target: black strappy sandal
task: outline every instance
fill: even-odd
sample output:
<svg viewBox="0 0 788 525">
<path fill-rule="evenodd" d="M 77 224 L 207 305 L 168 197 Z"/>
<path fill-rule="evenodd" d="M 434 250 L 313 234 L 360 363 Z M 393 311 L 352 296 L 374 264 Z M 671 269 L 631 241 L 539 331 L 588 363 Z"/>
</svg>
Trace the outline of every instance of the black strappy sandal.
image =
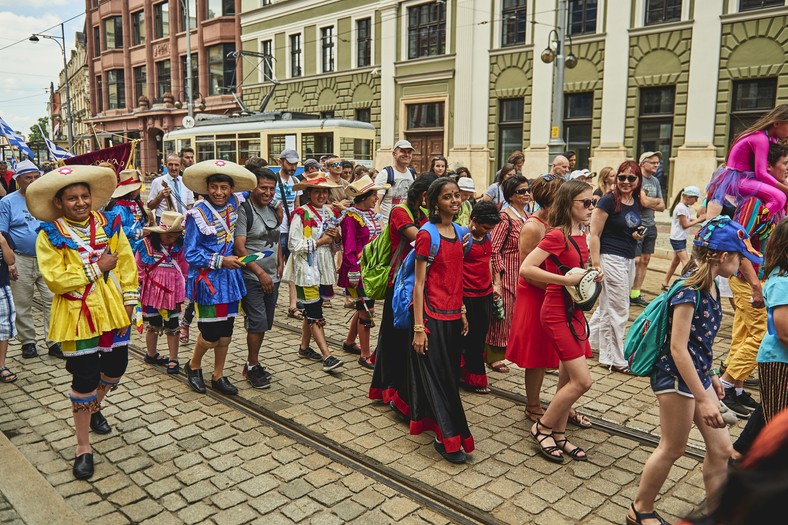
<svg viewBox="0 0 788 525">
<path fill-rule="evenodd" d="M 668 521 L 661 517 L 656 511 L 657 510 L 647 513 L 641 513 L 636 510 L 633 503 L 631 504 L 631 508 L 635 515 L 635 519 L 633 519 L 627 514 L 626 520 L 628 525 L 642 525 L 643 520 L 650 519 L 657 519 L 660 523 L 660 525 L 670 525 Z"/>
<path fill-rule="evenodd" d="M 545 439 L 553 437 L 552 428 L 544 426 L 541 422 L 541 419 L 537 419 L 535 424 L 536 428 L 536 433 L 534 433 L 532 429 L 529 433 L 536 442 L 539 448 L 540 453 L 547 459 L 556 463 L 564 463 L 563 451 L 557 446 L 543 446 L 543 442 Z M 544 433 L 540 431 L 540 427 L 550 431 L 549 433 Z M 560 452 L 560 455 L 555 455 L 554 452 Z"/>
<path fill-rule="evenodd" d="M 555 438 L 559 435 L 565 436 L 566 432 L 553 432 L 552 434 L 557 447 L 564 453 L 570 456 L 573 460 L 580 461 L 588 461 L 588 454 L 580 447 L 570 443 L 566 437 L 562 439 Z M 567 450 L 569 444 L 575 447 L 573 450 Z"/>
</svg>

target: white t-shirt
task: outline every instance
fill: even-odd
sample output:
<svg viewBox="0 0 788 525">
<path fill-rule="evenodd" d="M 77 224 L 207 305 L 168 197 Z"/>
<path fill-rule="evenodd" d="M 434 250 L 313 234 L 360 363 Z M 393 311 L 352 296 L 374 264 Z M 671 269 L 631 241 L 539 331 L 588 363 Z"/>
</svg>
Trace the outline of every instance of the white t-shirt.
<svg viewBox="0 0 788 525">
<path fill-rule="evenodd" d="M 280 233 L 289 233 L 289 215 L 284 211 L 285 209 L 284 203 L 286 200 L 287 205 L 287 209 L 290 214 L 295 210 L 295 199 L 303 193 L 300 191 L 293 191 L 293 186 L 298 182 L 295 177 L 290 176 L 287 181 L 282 180 L 280 176 L 279 179 L 282 183 L 282 186 L 286 195 L 282 196 L 279 182 L 277 182 L 275 189 L 275 196 L 278 201 L 283 202 L 283 219 L 279 229 Z"/>
<path fill-rule="evenodd" d="M 381 198 L 380 208 L 382 217 L 385 223 L 387 223 L 391 211 L 393 207 L 407 200 L 407 193 L 415 178 L 407 168 L 404 172 L 400 172 L 392 167 L 394 174 L 394 181 L 389 190 L 385 191 L 381 191 L 378 193 Z M 388 171 L 383 169 L 376 175 L 375 182 L 376 186 L 388 183 Z"/>
<path fill-rule="evenodd" d="M 679 241 L 687 239 L 689 228 L 682 228 L 679 216 L 685 216 L 689 222 L 691 218 L 692 212 L 688 206 L 682 202 L 679 202 L 676 206 L 672 218 L 672 222 L 670 234 L 670 239 L 673 240 Z"/>
<path fill-rule="evenodd" d="M 154 199 L 164 189 L 163 182 L 166 182 L 170 189 L 172 190 L 171 197 L 172 204 L 179 213 L 185 214 L 186 208 L 194 203 L 194 193 L 184 185 L 180 175 L 175 180 L 169 175 L 162 175 L 151 182 L 150 188 L 148 193 L 149 197 L 149 202 Z M 161 217 L 161 214 L 168 209 L 167 203 L 167 199 L 162 199 L 155 211 L 157 217 Z M 176 195 L 180 198 L 180 203 Z"/>
</svg>

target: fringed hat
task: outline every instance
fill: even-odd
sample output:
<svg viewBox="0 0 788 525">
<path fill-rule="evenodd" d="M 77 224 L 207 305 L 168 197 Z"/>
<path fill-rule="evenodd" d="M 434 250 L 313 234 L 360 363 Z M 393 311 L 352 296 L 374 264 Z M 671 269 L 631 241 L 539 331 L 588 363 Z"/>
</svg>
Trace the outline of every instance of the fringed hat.
<svg viewBox="0 0 788 525">
<path fill-rule="evenodd" d="M 257 185 L 257 177 L 244 167 L 233 162 L 220 159 L 208 160 L 197 163 L 185 169 L 183 173 L 183 182 L 186 187 L 199 194 L 208 194 L 207 178 L 212 175 L 225 175 L 229 177 L 234 181 L 233 192 L 241 192 L 253 190 Z"/>
<path fill-rule="evenodd" d="M 313 189 L 332 189 L 341 188 L 341 185 L 327 179 L 321 174 L 321 176 L 311 178 L 298 183 L 293 186 L 293 191 L 301 191 Z"/>
<path fill-rule="evenodd" d="M 68 165 L 49 172 L 29 185 L 26 191 L 26 201 L 29 212 L 38 219 L 45 222 L 51 222 L 62 216 L 61 212 L 53 203 L 54 196 L 62 189 L 73 184 L 80 183 L 87 184 L 90 188 L 92 203 L 92 210 L 98 210 L 107 204 L 115 191 L 117 179 L 114 171 L 110 168 L 88 165 Z"/>
<path fill-rule="evenodd" d="M 184 216 L 177 211 L 163 211 L 161 215 L 160 224 L 156 226 L 144 227 L 143 230 L 147 233 L 151 232 L 162 233 L 174 233 L 183 231 L 183 224 Z"/>
<path fill-rule="evenodd" d="M 141 188 L 142 184 L 140 171 L 136 169 L 127 169 L 120 172 L 119 177 L 119 181 L 115 190 L 112 195 L 112 198 L 119 198 Z"/>
</svg>

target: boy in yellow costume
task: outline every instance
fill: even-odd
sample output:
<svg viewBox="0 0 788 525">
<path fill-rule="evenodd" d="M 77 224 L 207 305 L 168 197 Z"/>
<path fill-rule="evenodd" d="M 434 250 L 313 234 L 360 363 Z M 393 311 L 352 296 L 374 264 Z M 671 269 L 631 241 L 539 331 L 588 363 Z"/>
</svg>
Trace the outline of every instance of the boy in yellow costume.
<svg viewBox="0 0 788 525">
<path fill-rule="evenodd" d="M 109 200 L 118 182 L 114 171 L 101 166 L 63 166 L 48 173 L 30 185 L 27 190 L 29 212 L 42 222 L 36 243 L 36 251 L 42 276 L 54 295 L 50 319 L 49 338 L 61 342 L 67 370 L 72 374 L 71 397 L 77 439 L 76 460 L 72 471 L 77 479 L 89 479 L 94 473 L 92 450 L 89 439 L 89 429 L 99 433 L 110 433 L 111 428 L 100 412 L 100 404 L 108 392 L 116 387 L 127 367 L 131 320 L 138 297 L 138 281 L 136 265 L 129 242 L 124 234 L 120 218 L 113 212 L 98 212 Z"/>
</svg>

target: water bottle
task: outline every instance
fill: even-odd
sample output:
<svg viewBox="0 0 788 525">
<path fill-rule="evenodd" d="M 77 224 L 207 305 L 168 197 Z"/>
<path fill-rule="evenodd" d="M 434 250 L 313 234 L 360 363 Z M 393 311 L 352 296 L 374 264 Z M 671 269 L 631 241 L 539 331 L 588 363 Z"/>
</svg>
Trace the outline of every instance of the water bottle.
<svg viewBox="0 0 788 525">
<path fill-rule="evenodd" d="M 502 298 L 499 297 L 493 300 L 493 314 L 496 319 L 501 320 L 505 320 L 505 311 L 503 303 Z"/>
</svg>

